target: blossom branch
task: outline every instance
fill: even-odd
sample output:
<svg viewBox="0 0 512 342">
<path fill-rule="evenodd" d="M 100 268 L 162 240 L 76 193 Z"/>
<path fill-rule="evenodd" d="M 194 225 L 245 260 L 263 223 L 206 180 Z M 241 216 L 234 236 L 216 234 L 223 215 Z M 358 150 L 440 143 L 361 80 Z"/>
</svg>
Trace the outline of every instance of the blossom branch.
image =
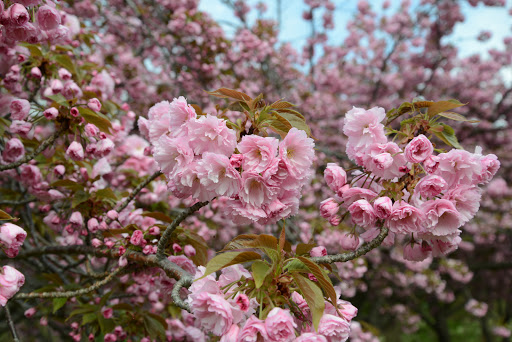
<svg viewBox="0 0 512 342">
<path fill-rule="evenodd" d="M 18 338 L 16 330 L 7 304 L 4 307 L 6 314 L 7 321 L 13 337 L 13 341 L 16 342 L 20 342 L 19 338 Z"/>
<path fill-rule="evenodd" d="M 108 283 L 115 278 L 118 273 L 125 268 L 119 267 L 102 280 L 95 283 L 89 287 L 74 291 L 56 292 L 44 292 L 36 293 L 38 292 L 24 293 L 19 293 L 13 298 L 18 299 L 45 298 L 68 298 L 80 296 L 94 291 L 98 289 L 104 285 Z"/>
<path fill-rule="evenodd" d="M 165 257 L 164 251 L 174 230 L 178 227 L 180 223 L 193 213 L 209 203 L 208 201 L 204 202 L 198 202 L 192 206 L 188 208 L 177 216 L 171 224 L 167 226 L 166 230 L 163 233 L 158 243 L 158 247 L 156 257 L 159 260 L 164 259 Z"/>
<path fill-rule="evenodd" d="M 310 259 L 317 263 L 324 264 L 328 264 L 336 262 L 345 262 L 359 257 L 364 255 L 370 251 L 381 245 L 381 244 L 388 234 L 388 228 L 382 227 L 380 232 L 378 236 L 374 239 L 368 243 L 362 246 L 356 250 L 348 253 L 339 254 L 335 255 L 330 255 L 319 257 L 314 257 Z"/>
<path fill-rule="evenodd" d="M 66 124 L 63 124 L 59 129 L 48 138 L 41 143 L 32 153 L 25 156 L 19 160 L 15 162 L 5 165 L 0 165 L 0 171 L 3 171 L 15 168 L 32 160 L 33 159 L 48 147 L 54 143 L 56 139 L 62 135 L 68 128 Z"/>
</svg>

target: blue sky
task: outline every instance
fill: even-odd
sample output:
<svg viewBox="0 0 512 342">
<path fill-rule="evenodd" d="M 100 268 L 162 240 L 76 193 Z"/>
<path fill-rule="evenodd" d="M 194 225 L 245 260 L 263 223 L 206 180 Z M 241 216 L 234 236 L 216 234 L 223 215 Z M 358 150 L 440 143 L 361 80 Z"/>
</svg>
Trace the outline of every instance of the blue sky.
<svg viewBox="0 0 512 342">
<path fill-rule="evenodd" d="M 492 47 L 503 49 L 503 38 L 507 35 L 511 35 L 512 29 L 512 18 L 507 12 L 512 6 L 512 0 L 508 0 L 505 9 L 501 7 L 488 7 L 484 6 L 472 7 L 465 1 L 460 1 L 463 3 L 462 10 L 466 18 L 465 22 L 457 25 L 451 41 L 459 47 L 461 56 L 465 56 L 475 53 L 481 53 L 486 56 L 485 51 Z M 282 0 L 282 19 L 280 37 L 281 42 L 290 42 L 297 48 L 301 47 L 310 32 L 310 27 L 302 18 L 302 14 L 306 7 L 302 0 Z M 334 44 L 341 43 L 346 35 L 345 25 L 356 11 L 357 0 L 333 0 L 337 5 L 334 18 L 336 27 L 328 39 Z M 230 9 L 219 0 L 200 0 L 200 9 L 207 12 L 223 26 L 226 32 L 232 33 L 233 29 L 227 22 L 236 23 Z M 268 8 L 265 17 L 276 18 L 276 0 L 264 0 Z M 488 30 L 493 33 L 492 38 L 486 42 L 479 42 L 474 40 L 482 30 Z M 377 11 L 382 9 L 382 0 L 370 0 L 373 9 Z M 253 6 L 259 2 L 258 0 L 249 0 L 248 4 Z M 398 6 L 400 1 L 391 1 L 394 6 Z M 412 2 L 417 4 L 417 0 Z"/>
</svg>

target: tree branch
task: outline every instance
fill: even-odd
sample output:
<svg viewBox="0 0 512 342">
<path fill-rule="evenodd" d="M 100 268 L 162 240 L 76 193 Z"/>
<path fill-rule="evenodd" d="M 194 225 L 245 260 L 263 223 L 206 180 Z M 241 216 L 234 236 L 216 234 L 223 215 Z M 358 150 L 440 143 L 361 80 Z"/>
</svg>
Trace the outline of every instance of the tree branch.
<svg viewBox="0 0 512 342">
<path fill-rule="evenodd" d="M 10 314 L 10 313 L 7 303 L 4 307 L 6 314 L 7 321 L 13 337 L 13 341 L 16 342 L 20 342 L 19 337 L 18 339 L 17 333 L 15 328 L 14 323 Z"/>
<path fill-rule="evenodd" d="M 359 257 L 366 254 L 373 249 L 379 246 L 388 235 L 388 228 L 382 227 L 380 232 L 378 236 L 374 239 L 368 243 L 362 246 L 358 249 L 352 252 L 334 255 L 330 255 L 319 257 L 314 257 L 310 259 L 314 262 L 328 264 L 336 262 L 345 262 Z"/>
<path fill-rule="evenodd" d="M 180 290 L 184 287 L 188 288 L 192 283 L 194 278 L 190 277 L 183 277 L 176 284 L 175 283 L 171 293 L 171 297 L 173 301 L 177 306 L 190 312 L 190 306 L 185 301 L 181 299 L 180 292 Z"/>
<path fill-rule="evenodd" d="M 67 125 L 63 124 L 59 129 L 59 130 L 54 133 L 48 138 L 41 143 L 31 154 L 26 155 L 18 161 L 5 165 L 0 165 L 0 171 L 3 171 L 15 168 L 34 159 L 34 158 L 48 147 L 53 144 L 55 140 L 67 130 Z"/>
<path fill-rule="evenodd" d="M 174 230 L 178 227 L 181 222 L 193 213 L 209 203 L 208 201 L 204 202 L 198 202 L 192 206 L 188 208 L 177 216 L 172 223 L 168 225 L 166 229 L 163 233 L 158 243 L 158 247 L 156 257 L 159 260 L 165 259 L 165 255 L 164 253 L 165 249 Z"/>
</svg>

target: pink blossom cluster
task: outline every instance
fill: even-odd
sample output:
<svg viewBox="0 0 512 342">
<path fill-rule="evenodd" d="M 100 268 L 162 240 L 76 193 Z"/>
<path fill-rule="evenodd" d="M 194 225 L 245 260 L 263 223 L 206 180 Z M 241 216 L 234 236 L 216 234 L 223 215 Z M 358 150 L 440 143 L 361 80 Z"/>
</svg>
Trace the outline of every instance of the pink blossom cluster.
<svg viewBox="0 0 512 342">
<path fill-rule="evenodd" d="M 297 292 L 291 293 L 291 300 L 300 312 L 292 311 L 288 308 L 274 307 L 263 321 L 254 315 L 259 306 L 256 298 L 251 298 L 237 289 L 248 279 L 252 279 L 252 275 L 242 265 L 234 265 L 223 269 L 218 281 L 213 273 L 203 278 L 205 268 L 200 266 L 195 276 L 196 280 L 189 289 L 190 293 L 188 299 L 191 309 L 191 313 L 195 319 L 195 325 L 204 331 L 220 337 L 222 342 L 241 342 L 260 341 L 289 342 L 293 341 L 312 342 L 316 341 L 325 342 L 346 341 L 350 333 L 350 322 L 357 314 L 357 309 L 347 301 L 338 300 L 338 314 L 334 306 L 327 302 L 325 304 L 325 310 L 319 324 L 318 331 L 313 328 L 311 312 L 305 299 Z"/>
<path fill-rule="evenodd" d="M 321 215 L 328 220 L 333 226 L 337 226 L 341 220 L 340 210 L 349 212 L 352 223 L 363 229 L 363 233 L 359 235 L 355 229 L 350 233 L 345 233 L 342 245 L 344 249 L 353 250 L 359 247 L 362 242 L 371 240 L 379 234 L 379 227 L 385 226 L 390 230 L 384 244 L 393 244 L 396 238 L 403 240 L 406 236 L 411 235 L 410 242 L 405 244 L 403 250 L 404 257 L 409 260 L 422 261 L 430 255 L 437 256 L 443 255 L 455 250 L 461 241 L 459 228 L 473 218 L 479 208 L 481 193 L 479 185 L 488 183 L 499 169 L 500 163 L 494 154 L 482 155 L 479 148 L 473 153 L 463 150 L 453 149 L 445 153 L 434 154 L 434 147 L 428 138 L 421 134 L 411 139 L 403 149 L 396 143 L 388 140 L 385 133 L 383 121 L 387 115 L 383 108 L 375 107 L 368 110 L 353 107 L 346 115 L 343 131 L 348 136 L 347 155 L 362 169 L 355 172 L 353 181 L 348 184 L 346 171 L 335 163 L 328 164 L 323 176 L 331 190 L 335 192 L 335 196 L 322 201 L 320 208 Z M 396 191 L 394 184 L 402 186 Z"/>
<path fill-rule="evenodd" d="M 19 251 L 19 247 L 23 244 L 27 234 L 21 227 L 10 223 L 5 223 L 0 226 L 0 246 L 9 258 L 13 258 L 17 256 Z M 5 265 L 0 271 L 0 305 L 5 306 L 8 300 L 16 294 L 24 283 L 25 280 L 24 275 L 13 267 Z"/>
<path fill-rule="evenodd" d="M 237 223 L 242 224 L 254 222 L 269 224 L 297 213 L 301 188 L 310 178 L 312 174 L 311 167 L 314 156 L 314 141 L 304 132 L 293 127 L 282 141 L 272 137 L 263 137 L 256 135 L 244 135 L 238 142 L 235 130 L 229 128 L 225 120 L 209 114 L 199 116 L 182 96 L 170 102 L 164 100 L 150 108 L 147 119 L 139 118 L 139 127 L 152 143 L 154 157 L 160 168 L 169 180 L 168 186 L 175 196 L 182 198 L 190 197 L 199 201 L 209 201 L 215 198 L 226 198 L 223 212 Z"/>
</svg>

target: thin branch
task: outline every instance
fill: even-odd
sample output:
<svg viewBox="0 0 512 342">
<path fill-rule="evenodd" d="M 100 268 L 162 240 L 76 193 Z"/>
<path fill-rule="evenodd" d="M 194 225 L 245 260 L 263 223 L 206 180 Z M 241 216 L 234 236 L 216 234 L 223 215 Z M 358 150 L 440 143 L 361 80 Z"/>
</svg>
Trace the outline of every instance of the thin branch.
<svg viewBox="0 0 512 342">
<path fill-rule="evenodd" d="M 112 280 L 124 268 L 119 267 L 102 280 L 95 283 L 89 287 L 78 290 L 73 291 L 57 292 L 44 292 L 36 293 L 38 292 L 24 293 L 19 293 L 13 298 L 18 299 L 43 298 L 68 298 L 80 296 L 89 293 L 98 289 Z"/>
<path fill-rule="evenodd" d="M 13 337 L 13 341 L 16 342 L 20 342 L 19 338 L 18 338 L 14 323 L 11 316 L 7 303 L 4 307 L 6 314 L 7 321 Z"/>
<path fill-rule="evenodd" d="M 374 239 L 368 243 L 362 246 L 358 249 L 352 252 L 334 255 L 330 255 L 319 257 L 315 257 L 311 258 L 312 261 L 318 263 L 328 264 L 336 262 L 345 262 L 359 257 L 367 253 L 380 245 L 387 236 L 388 234 L 388 228 L 382 227 L 380 232 L 378 236 Z"/>
<path fill-rule="evenodd" d="M 158 243 L 158 247 L 156 255 L 157 259 L 160 260 L 164 259 L 165 257 L 164 251 L 169 242 L 171 236 L 174 231 L 179 225 L 180 223 L 193 213 L 209 203 L 208 201 L 204 202 L 198 202 L 192 206 L 188 208 L 177 216 L 172 223 L 168 225 L 166 229 L 163 233 Z"/>
<path fill-rule="evenodd" d="M 30 198 L 26 199 L 18 201 L 10 200 L 0 201 L 0 205 L 5 205 L 14 206 L 26 204 L 37 201 L 37 199 L 33 198 Z"/>
<path fill-rule="evenodd" d="M 188 288 L 192 283 L 194 278 L 190 277 L 183 277 L 175 284 L 174 285 L 171 293 L 171 297 L 175 305 L 190 312 L 190 307 L 187 302 L 186 302 L 182 299 L 181 298 L 180 294 L 180 290 L 184 287 Z"/>
<path fill-rule="evenodd" d="M 48 147 L 53 144 L 56 139 L 65 132 L 68 128 L 66 124 L 63 124 L 59 129 L 59 130 L 54 133 L 48 138 L 41 143 L 31 154 L 26 155 L 18 161 L 5 165 L 0 165 L 0 171 L 3 171 L 15 168 L 19 166 L 32 160 L 33 159 Z"/>
<path fill-rule="evenodd" d="M 116 208 L 116 212 L 120 212 L 128 206 L 129 204 L 138 194 L 144 188 L 152 181 L 158 177 L 162 174 L 159 170 L 147 178 L 135 188 L 134 189 L 128 197 L 122 202 L 120 206 Z M 107 218 L 106 223 L 109 224 L 113 221 L 109 218 Z"/>
</svg>

